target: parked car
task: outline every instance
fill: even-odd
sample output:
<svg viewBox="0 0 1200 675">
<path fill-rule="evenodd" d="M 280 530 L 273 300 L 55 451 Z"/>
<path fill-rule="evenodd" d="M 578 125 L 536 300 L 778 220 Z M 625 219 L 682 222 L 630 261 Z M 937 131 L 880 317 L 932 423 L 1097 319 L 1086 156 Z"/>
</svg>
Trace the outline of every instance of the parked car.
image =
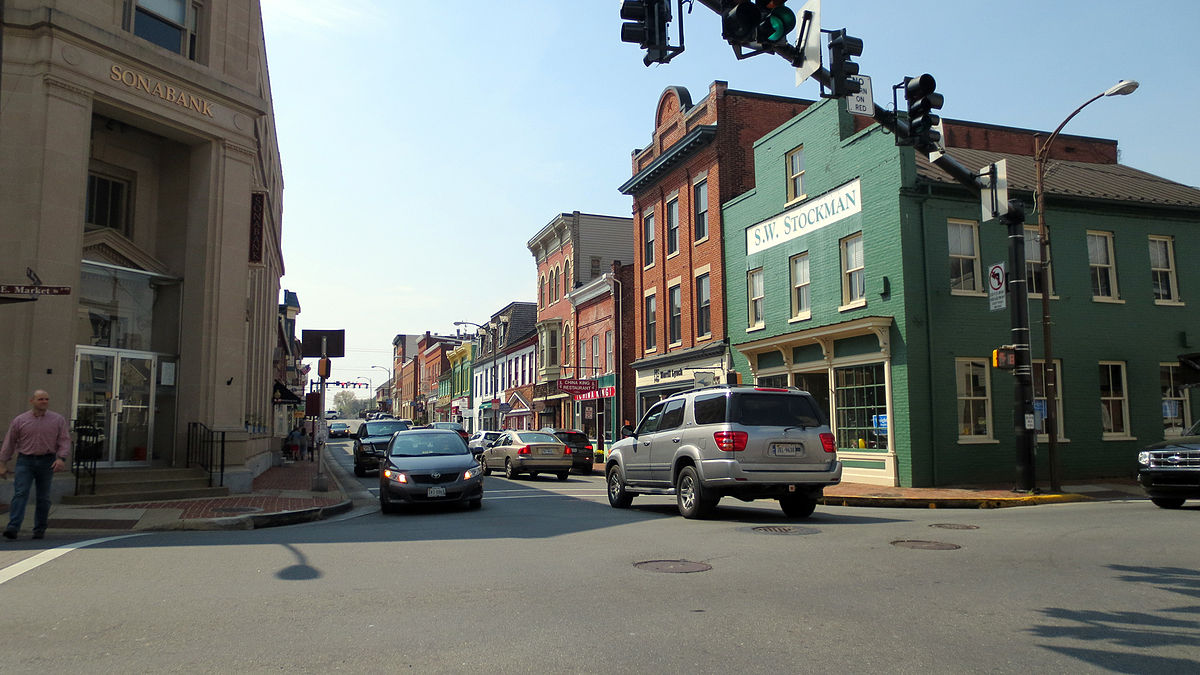
<svg viewBox="0 0 1200 675">
<path fill-rule="evenodd" d="M 501 431 L 477 431 L 468 438 L 468 447 L 477 455 L 482 454 L 487 444 L 499 438 Z"/>
<path fill-rule="evenodd" d="M 485 476 L 490 474 L 492 470 L 503 469 L 506 477 L 512 479 L 521 474 L 528 474 L 535 478 L 541 473 L 554 473 L 561 482 L 567 480 L 573 461 L 571 449 L 554 435 L 546 432 L 517 430 L 500 431 L 500 436 L 494 441 L 487 445 L 482 455 L 482 463 Z"/>
<path fill-rule="evenodd" d="M 573 468 L 585 475 L 589 475 L 593 472 L 594 462 L 594 448 L 589 438 L 581 431 L 574 429 L 545 427 L 540 431 L 552 433 L 572 450 Z"/>
<path fill-rule="evenodd" d="M 329 425 L 329 438 L 342 438 L 349 437 L 350 433 L 350 428 L 348 424 L 344 422 L 335 422 Z"/>
<path fill-rule="evenodd" d="M 408 430 L 409 426 L 406 422 L 395 420 L 386 420 L 376 419 L 364 423 L 354 435 L 354 473 L 358 476 L 364 476 L 371 471 L 379 470 L 380 459 L 386 452 L 388 443 L 394 433 Z"/>
<path fill-rule="evenodd" d="M 1187 499 L 1200 499 L 1200 420 L 1180 436 L 1150 445 L 1138 453 L 1138 480 L 1150 499 L 1156 506 L 1166 509 L 1179 509 Z"/>
<path fill-rule="evenodd" d="M 385 456 L 380 459 L 380 506 L 384 513 L 395 513 L 401 505 L 444 503 L 465 503 L 472 509 L 481 508 L 483 496 L 483 470 L 462 439 L 451 430 L 430 429 L 426 430 L 413 430 L 393 434 L 388 444 Z"/>
<path fill-rule="evenodd" d="M 454 422 L 433 422 L 430 426 L 431 428 L 452 430 L 459 434 L 464 441 L 467 441 L 469 436 L 461 424 Z"/>
<path fill-rule="evenodd" d="M 800 389 L 720 385 L 678 393 L 659 402 L 649 409 L 632 435 L 613 444 L 606 462 L 606 479 L 609 504 L 615 508 L 628 508 L 637 494 L 675 494 L 680 513 L 688 519 L 710 516 L 722 497 L 731 496 L 742 500 L 777 499 L 786 515 L 798 518 L 810 516 L 825 487 L 840 483 L 842 466 L 837 457 L 833 435 L 814 397 Z"/>
<path fill-rule="evenodd" d="M 339 413 L 335 410 L 327 410 L 325 413 L 326 420 L 334 420 L 339 418 Z"/>
</svg>

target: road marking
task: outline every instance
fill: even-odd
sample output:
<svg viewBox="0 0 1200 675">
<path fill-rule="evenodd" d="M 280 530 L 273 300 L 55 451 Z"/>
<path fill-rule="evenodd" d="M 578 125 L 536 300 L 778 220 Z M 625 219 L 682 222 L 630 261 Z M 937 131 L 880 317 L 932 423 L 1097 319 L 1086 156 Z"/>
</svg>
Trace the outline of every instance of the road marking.
<svg viewBox="0 0 1200 675">
<path fill-rule="evenodd" d="M 73 543 L 62 546 L 39 553 L 27 559 L 0 570 L 0 585 L 24 573 L 32 570 L 74 550 L 97 544 L 128 538 L 142 536 L 149 533 L 132 534 L 113 536 Z"/>
<path fill-rule="evenodd" d="M 549 493 L 522 495 L 504 496 L 495 496 L 490 493 L 485 494 L 485 501 L 512 499 L 523 499 L 553 497 L 559 497 L 576 499 L 585 497 L 592 498 L 598 498 L 606 496 L 606 492 L 599 492 L 590 494 L 577 494 Z"/>
</svg>

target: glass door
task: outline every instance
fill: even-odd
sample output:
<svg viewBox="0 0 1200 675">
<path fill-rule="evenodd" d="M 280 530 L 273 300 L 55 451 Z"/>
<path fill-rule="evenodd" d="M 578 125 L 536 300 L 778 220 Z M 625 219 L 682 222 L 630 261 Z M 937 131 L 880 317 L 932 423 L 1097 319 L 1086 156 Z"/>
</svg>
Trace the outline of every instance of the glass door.
<svg viewBox="0 0 1200 675">
<path fill-rule="evenodd" d="M 93 348 L 78 348 L 75 411 L 76 424 L 98 432 L 100 443 L 98 461 L 102 464 L 114 465 L 145 464 L 151 460 L 154 422 L 156 355 L 125 350 Z"/>
</svg>

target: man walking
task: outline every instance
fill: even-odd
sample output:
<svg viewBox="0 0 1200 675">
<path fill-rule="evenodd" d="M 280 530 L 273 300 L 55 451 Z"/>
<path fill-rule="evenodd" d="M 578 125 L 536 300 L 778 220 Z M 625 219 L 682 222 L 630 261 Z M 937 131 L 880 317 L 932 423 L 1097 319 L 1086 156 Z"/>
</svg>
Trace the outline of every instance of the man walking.
<svg viewBox="0 0 1200 675">
<path fill-rule="evenodd" d="M 14 476 L 14 491 L 10 507 L 10 520 L 2 535 L 7 539 L 16 539 L 23 520 L 31 488 L 35 483 L 37 492 L 33 533 L 33 539 L 42 539 L 46 530 L 51 503 L 50 491 L 53 472 L 65 470 L 70 451 L 70 441 L 67 422 L 63 416 L 49 410 L 50 397 L 46 391 L 37 390 L 31 398 L 31 409 L 13 418 L 0 450 L 0 479 L 8 475 L 8 461 L 16 454 L 17 458 Z"/>
</svg>

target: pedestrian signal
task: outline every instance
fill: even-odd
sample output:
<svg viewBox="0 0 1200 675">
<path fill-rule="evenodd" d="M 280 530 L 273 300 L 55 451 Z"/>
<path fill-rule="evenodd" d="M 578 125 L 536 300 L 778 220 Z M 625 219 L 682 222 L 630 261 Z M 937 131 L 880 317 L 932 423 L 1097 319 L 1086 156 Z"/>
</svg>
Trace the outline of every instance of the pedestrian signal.
<svg viewBox="0 0 1200 675">
<path fill-rule="evenodd" d="M 1016 365 L 1016 360 L 1015 349 L 1008 347 L 1003 347 L 992 350 L 992 364 L 994 368 L 1009 370 L 1015 369 Z"/>
</svg>

